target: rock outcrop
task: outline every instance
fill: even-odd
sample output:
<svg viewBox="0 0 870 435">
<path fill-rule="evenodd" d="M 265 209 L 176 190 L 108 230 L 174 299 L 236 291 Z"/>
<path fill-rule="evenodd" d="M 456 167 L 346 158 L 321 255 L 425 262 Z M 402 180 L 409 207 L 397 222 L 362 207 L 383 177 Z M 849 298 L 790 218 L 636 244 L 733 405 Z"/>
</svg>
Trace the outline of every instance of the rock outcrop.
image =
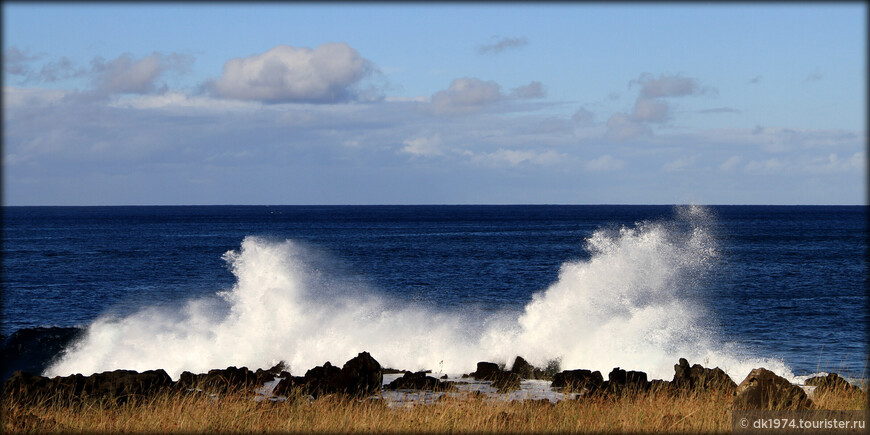
<svg viewBox="0 0 870 435">
<path fill-rule="evenodd" d="M 673 387 L 677 390 L 702 392 L 707 391 L 721 390 L 733 394 L 738 386 L 724 371 L 717 367 L 713 369 L 703 367 L 699 364 L 695 364 L 690 367 L 688 361 L 684 358 L 680 358 L 679 363 L 674 366 L 675 374 L 671 382 Z"/>
<path fill-rule="evenodd" d="M 129 370 L 116 370 L 91 375 L 86 377 L 80 374 L 64 377 L 46 378 L 17 370 L 3 385 L 3 395 L 25 403 L 32 403 L 44 400 L 60 403 L 90 398 L 105 399 L 121 404 L 131 399 L 148 397 L 170 388 L 173 384 L 171 378 L 162 370 L 150 370 L 141 373 Z"/>
<path fill-rule="evenodd" d="M 560 389 L 569 392 L 592 392 L 598 390 L 603 384 L 603 377 L 600 371 L 592 371 L 584 369 L 578 369 L 576 370 L 567 370 L 557 373 L 553 378 L 551 385 L 552 388 Z"/>
<path fill-rule="evenodd" d="M 816 396 L 829 393 L 842 391 L 850 393 L 859 392 L 861 388 L 853 385 L 835 373 L 830 373 L 825 376 L 814 377 L 806 380 L 805 385 L 817 387 L 814 392 L 815 397 Z"/>
<path fill-rule="evenodd" d="M 393 390 L 416 390 L 443 391 L 451 388 L 453 383 L 443 382 L 431 376 L 427 376 L 425 372 L 419 372 L 413 373 L 409 372 L 405 372 L 402 377 L 396 379 L 385 386 L 386 389 Z"/>
<path fill-rule="evenodd" d="M 273 394 L 278 395 L 286 395 L 296 387 L 300 387 L 304 393 L 317 397 L 326 394 L 347 394 L 353 396 L 363 396 L 376 393 L 380 390 L 383 380 L 383 375 L 380 364 L 367 352 L 362 352 L 356 357 L 346 362 L 341 369 L 327 362 L 322 366 L 318 366 L 308 370 L 303 377 L 289 377 L 281 380 L 276 387 Z"/>
<path fill-rule="evenodd" d="M 476 371 L 468 375 L 474 379 L 481 380 L 490 381 L 492 386 L 503 392 L 508 391 L 516 390 L 520 388 L 521 377 L 517 373 L 502 370 L 497 364 L 489 362 L 478 362 Z"/>
<path fill-rule="evenodd" d="M 812 409 L 813 403 L 800 387 L 793 385 L 787 380 L 764 368 L 758 368 L 752 370 L 748 376 L 736 387 L 736 395 L 733 400 L 734 409 L 745 410 L 793 410 Z"/>
</svg>

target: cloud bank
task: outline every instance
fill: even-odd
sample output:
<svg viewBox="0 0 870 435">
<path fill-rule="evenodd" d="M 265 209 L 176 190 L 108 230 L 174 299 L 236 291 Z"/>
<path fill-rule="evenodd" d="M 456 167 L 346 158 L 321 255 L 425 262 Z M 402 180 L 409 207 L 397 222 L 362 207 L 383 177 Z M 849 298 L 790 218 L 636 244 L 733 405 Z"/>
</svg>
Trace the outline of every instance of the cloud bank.
<svg viewBox="0 0 870 435">
<path fill-rule="evenodd" d="M 363 79 L 372 74 L 374 68 L 371 62 L 359 55 L 357 51 L 345 43 L 325 43 L 314 49 L 279 45 L 261 54 L 229 60 L 225 63 L 221 77 L 209 84 L 216 96 L 241 100 L 253 100 L 269 103 L 303 102 L 308 103 L 332 103 L 345 102 L 358 99 L 362 94 L 355 87 Z"/>
</svg>

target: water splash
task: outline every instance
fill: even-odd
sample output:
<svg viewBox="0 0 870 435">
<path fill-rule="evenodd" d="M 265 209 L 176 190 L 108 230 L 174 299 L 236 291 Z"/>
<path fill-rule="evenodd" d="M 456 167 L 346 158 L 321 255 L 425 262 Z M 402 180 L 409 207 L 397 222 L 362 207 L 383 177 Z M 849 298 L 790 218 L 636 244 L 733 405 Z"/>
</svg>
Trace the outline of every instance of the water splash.
<svg viewBox="0 0 870 435">
<path fill-rule="evenodd" d="M 639 223 L 632 227 L 598 230 L 586 240 L 589 260 L 565 263 L 555 283 L 534 296 L 521 312 L 480 315 L 470 312 L 440 312 L 415 304 L 401 304 L 335 276 L 312 263 L 312 252 L 293 241 L 272 241 L 258 237 L 245 237 L 239 250 L 227 252 L 223 257 L 238 281 L 230 290 L 217 293 L 215 297 L 190 300 L 177 309 L 147 308 L 127 317 L 104 316 L 90 325 L 84 339 L 69 348 L 58 362 L 45 371 L 48 376 L 91 373 L 122 368 L 142 371 L 161 367 L 175 379 L 185 370 L 200 372 L 229 366 L 268 367 L 283 359 L 297 375 L 328 360 L 340 364 L 365 349 L 385 366 L 406 369 L 436 369 L 453 375 L 473 371 L 478 360 L 510 363 L 517 354 L 540 367 L 558 359 L 563 369 L 583 368 L 607 372 L 614 367 L 646 371 L 652 378 L 671 379 L 674 365 L 681 356 L 709 367 L 719 366 L 738 382 L 753 368 L 763 366 L 792 379 L 792 372 L 783 362 L 754 357 L 736 345 L 723 343 L 712 329 L 704 306 L 693 291 L 718 256 L 709 210 L 698 206 L 678 208 L 672 221 Z"/>
</svg>

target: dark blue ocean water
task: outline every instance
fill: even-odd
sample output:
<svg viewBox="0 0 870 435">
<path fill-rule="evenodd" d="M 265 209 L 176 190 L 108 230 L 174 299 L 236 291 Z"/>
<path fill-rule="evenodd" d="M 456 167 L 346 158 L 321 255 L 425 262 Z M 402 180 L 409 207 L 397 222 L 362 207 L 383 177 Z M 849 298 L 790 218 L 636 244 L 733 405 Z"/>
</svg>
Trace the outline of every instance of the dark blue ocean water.
<svg viewBox="0 0 870 435">
<path fill-rule="evenodd" d="M 444 312 L 472 305 L 483 311 L 520 310 L 538 293 L 557 281 L 560 268 L 566 262 L 591 259 L 584 240 L 600 228 L 631 227 L 642 221 L 675 222 L 675 208 L 671 206 L 263 206 L 3 207 L 3 335 L 21 328 L 40 326 L 85 326 L 105 312 L 127 315 L 146 305 L 170 305 L 231 288 L 236 280 L 221 255 L 238 248 L 245 237 L 255 235 L 274 240 L 293 239 L 320 253 L 316 265 L 324 271 L 400 301 L 417 301 Z M 828 369 L 863 377 L 867 368 L 867 208 L 863 206 L 710 206 L 706 229 L 714 236 L 719 254 L 700 279 L 685 283 L 679 294 L 704 306 L 709 313 L 707 320 L 725 339 L 743 344 L 757 355 L 781 358 L 799 375 Z"/>
</svg>

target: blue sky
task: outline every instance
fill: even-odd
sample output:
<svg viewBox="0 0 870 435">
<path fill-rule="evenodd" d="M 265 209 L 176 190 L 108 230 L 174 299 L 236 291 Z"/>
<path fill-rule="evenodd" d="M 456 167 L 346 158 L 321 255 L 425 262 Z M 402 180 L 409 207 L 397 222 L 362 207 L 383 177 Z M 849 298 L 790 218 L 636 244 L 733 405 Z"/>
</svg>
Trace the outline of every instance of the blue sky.
<svg viewBox="0 0 870 435">
<path fill-rule="evenodd" d="M 825 4 L 521 4 L 207 4 L 3 4 L 3 203 L 9 205 L 230 204 L 466 204 L 470 203 L 659 204 L 866 204 L 866 5 L 861 3 Z"/>
</svg>

